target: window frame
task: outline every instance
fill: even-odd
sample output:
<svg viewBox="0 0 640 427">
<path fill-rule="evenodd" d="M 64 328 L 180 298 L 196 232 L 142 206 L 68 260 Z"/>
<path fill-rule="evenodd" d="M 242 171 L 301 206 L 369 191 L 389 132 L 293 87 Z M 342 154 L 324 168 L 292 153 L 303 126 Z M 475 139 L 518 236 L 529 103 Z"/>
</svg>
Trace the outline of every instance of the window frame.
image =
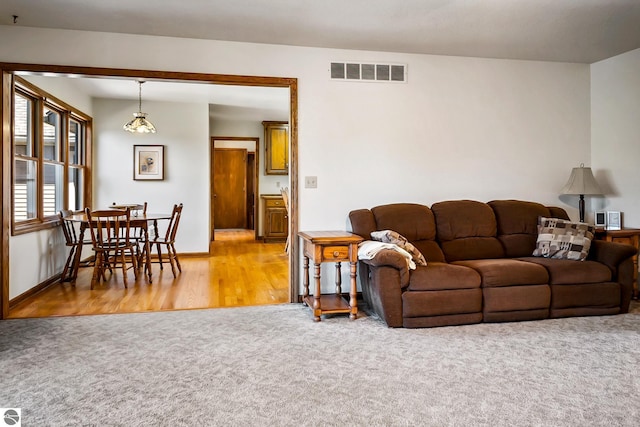
<svg viewBox="0 0 640 427">
<path fill-rule="evenodd" d="M 81 196 L 85 206 L 91 206 L 91 179 L 92 117 L 52 95 L 17 75 L 12 74 L 11 117 L 11 226 L 12 236 L 39 231 L 57 226 L 59 222 L 57 213 L 45 215 L 44 199 L 45 165 L 55 165 L 63 167 L 62 186 L 62 209 L 66 209 L 69 205 L 70 198 L 68 181 L 71 168 L 79 170 L 84 178 L 83 187 Z M 36 162 L 36 213 L 35 217 L 22 220 L 16 220 L 14 211 L 15 203 L 15 197 L 16 159 L 23 159 Z M 32 156 L 27 156 L 16 154 L 15 145 L 14 122 L 15 118 L 15 99 L 16 93 L 27 98 L 32 101 L 31 114 L 33 118 L 32 128 L 33 150 Z M 58 160 L 45 159 L 45 143 L 43 114 L 46 109 L 52 110 L 59 114 L 60 124 L 58 131 L 60 138 L 57 154 Z M 78 163 L 72 163 L 69 155 L 70 143 L 69 131 L 72 120 L 80 124 L 80 134 L 83 145 L 80 152 L 81 158 Z M 79 149 L 80 141 L 76 141 L 76 149 Z"/>
</svg>

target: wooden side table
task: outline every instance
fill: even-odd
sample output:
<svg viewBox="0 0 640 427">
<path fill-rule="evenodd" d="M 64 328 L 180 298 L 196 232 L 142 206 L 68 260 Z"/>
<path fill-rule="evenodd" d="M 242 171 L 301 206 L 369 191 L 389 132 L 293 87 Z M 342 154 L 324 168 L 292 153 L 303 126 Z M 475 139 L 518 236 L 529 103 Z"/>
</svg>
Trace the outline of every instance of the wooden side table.
<svg viewBox="0 0 640 427">
<path fill-rule="evenodd" d="M 614 230 L 596 229 L 596 237 L 601 240 L 626 244 L 634 246 L 636 249 L 636 254 L 633 258 L 634 268 L 633 298 L 638 299 L 638 250 L 640 250 L 640 229 L 632 228 L 624 228 L 620 230 Z"/>
<path fill-rule="evenodd" d="M 357 318 L 357 303 L 356 299 L 357 291 L 356 277 L 357 273 L 358 244 L 364 239 L 357 235 L 342 231 L 303 231 L 298 233 L 303 240 L 304 269 L 303 284 L 303 302 L 313 309 L 314 321 L 319 322 L 323 313 L 349 313 L 352 320 Z M 335 294 L 321 295 L 321 267 L 322 262 L 336 262 L 336 287 Z M 348 302 L 342 297 L 341 280 L 341 262 L 350 262 L 350 298 Z M 309 293 L 309 259 L 313 260 L 314 266 L 315 291 L 313 297 Z"/>
</svg>

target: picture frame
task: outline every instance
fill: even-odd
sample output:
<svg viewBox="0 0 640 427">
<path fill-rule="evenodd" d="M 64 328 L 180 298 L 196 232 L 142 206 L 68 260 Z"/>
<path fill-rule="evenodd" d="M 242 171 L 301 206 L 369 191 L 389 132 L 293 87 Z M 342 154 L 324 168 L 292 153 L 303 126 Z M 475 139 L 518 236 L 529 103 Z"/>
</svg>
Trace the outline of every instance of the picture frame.
<svg viewBox="0 0 640 427">
<path fill-rule="evenodd" d="M 133 180 L 164 180 L 164 145 L 134 145 L 134 163 Z"/>
<path fill-rule="evenodd" d="M 621 230 L 622 226 L 622 216 L 620 211 L 607 211 L 607 224 L 606 229 L 609 230 Z"/>
</svg>

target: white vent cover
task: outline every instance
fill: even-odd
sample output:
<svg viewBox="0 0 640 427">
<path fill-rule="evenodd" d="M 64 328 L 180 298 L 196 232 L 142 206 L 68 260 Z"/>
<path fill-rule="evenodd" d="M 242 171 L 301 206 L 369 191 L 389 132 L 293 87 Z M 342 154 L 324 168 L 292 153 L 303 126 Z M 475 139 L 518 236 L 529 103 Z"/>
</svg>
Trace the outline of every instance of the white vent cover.
<svg viewBox="0 0 640 427">
<path fill-rule="evenodd" d="M 406 64 L 388 64 L 370 63 L 348 62 L 331 62 L 330 71 L 330 77 L 332 80 L 351 81 L 384 82 L 390 82 L 403 83 L 407 81 L 407 68 Z"/>
</svg>

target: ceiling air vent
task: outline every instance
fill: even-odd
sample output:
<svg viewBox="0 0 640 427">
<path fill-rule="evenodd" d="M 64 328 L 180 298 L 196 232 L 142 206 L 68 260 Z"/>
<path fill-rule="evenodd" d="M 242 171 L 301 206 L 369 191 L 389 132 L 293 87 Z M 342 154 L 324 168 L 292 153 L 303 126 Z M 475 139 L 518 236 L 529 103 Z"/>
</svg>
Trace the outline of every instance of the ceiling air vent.
<svg viewBox="0 0 640 427">
<path fill-rule="evenodd" d="M 385 64 L 369 63 L 347 62 L 331 62 L 330 71 L 330 77 L 332 80 L 351 81 L 386 82 L 395 82 L 404 83 L 407 79 L 407 68 L 405 64 Z"/>
</svg>

